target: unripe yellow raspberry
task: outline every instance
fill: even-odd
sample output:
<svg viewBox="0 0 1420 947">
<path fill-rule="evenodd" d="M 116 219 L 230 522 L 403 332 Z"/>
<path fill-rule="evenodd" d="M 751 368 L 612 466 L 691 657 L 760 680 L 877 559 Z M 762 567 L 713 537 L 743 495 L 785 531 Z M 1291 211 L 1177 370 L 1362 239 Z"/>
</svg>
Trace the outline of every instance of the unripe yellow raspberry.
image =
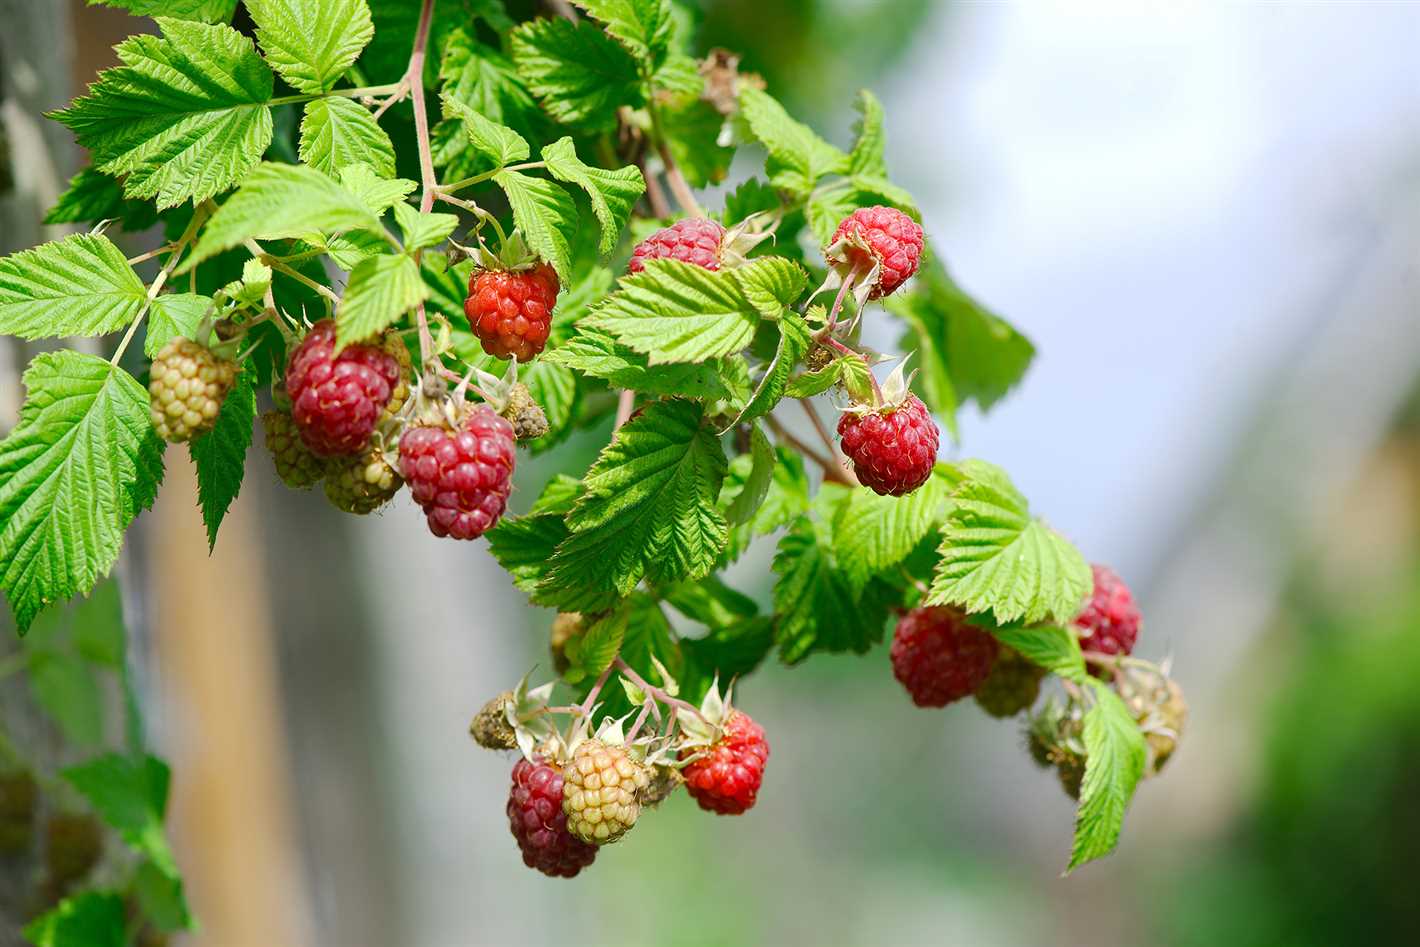
<svg viewBox="0 0 1420 947">
<path fill-rule="evenodd" d="M 650 773 L 646 766 L 631 758 L 625 747 L 607 744 L 598 739 L 589 739 L 578 746 L 563 771 L 564 781 L 563 805 L 569 832 L 587 842 L 600 845 L 617 841 L 634 825 L 640 813 L 640 795 L 646 791 L 650 782 Z"/>
<path fill-rule="evenodd" d="M 150 415 L 156 431 L 167 442 L 181 442 L 212 429 L 216 423 L 223 401 L 235 383 L 237 366 L 235 362 L 219 358 L 208 349 L 187 338 L 177 337 L 168 342 L 153 360 L 150 373 Z"/>
</svg>

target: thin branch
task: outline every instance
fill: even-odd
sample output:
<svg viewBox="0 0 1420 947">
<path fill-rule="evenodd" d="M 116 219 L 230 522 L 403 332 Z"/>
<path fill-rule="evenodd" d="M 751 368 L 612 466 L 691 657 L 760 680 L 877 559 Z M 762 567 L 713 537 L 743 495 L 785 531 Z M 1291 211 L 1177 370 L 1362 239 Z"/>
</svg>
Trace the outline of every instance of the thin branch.
<svg viewBox="0 0 1420 947">
<path fill-rule="evenodd" d="M 818 465 L 824 473 L 825 479 L 835 481 L 848 486 L 858 486 L 856 479 L 840 464 L 822 455 L 790 432 L 772 415 L 765 415 L 765 421 L 780 441 L 798 450 Z"/>
<path fill-rule="evenodd" d="M 677 203 L 683 212 L 690 216 L 701 217 L 704 213 L 679 168 L 667 144 L 658 110 L 654 103 L 648 103 L 647 109 L 651 122 L 651 130 L 657 152 L 663 162 L 667 182 Z"/>
<path fill-rule="evenodd" d="M 614 660 L 613 665 L 638 688 L 648 695 L 660 701 L 670 707 L 687 710 L 703 720 L 703 716 L 698 708 L 688 702 L 672 696 L 663 689 L 650 684 L 645 680 L 619 656 Z"/>
<path fill-rule="evenodd" d="M 671 210 L 667 202 L 665 194 L 657 177 L 648 170 L 646 159 L 643 155 L 637 162 L 646 184 L 646 194 L 653 216 L 659 219 L 665 219 L 671 215 Z"/>
<path fill-rule="evenodd" d="M 126 331 L 110 361 L 112 365 L 117 365 L 134 337 L 138 328 L 150 310 L 152 305 L 175 268 L 187 246 L 195 239 L 197 231 L 209 215 L 205 207 L 194 208 L 192 217 L 184 232 L 172 247 L 171 254 L 149 287 L 142 307 Z"/>
<path fill-rule="evenodd" d="M 423 0 L 413 48 L 405 76 L 411 91 L 423 190 L 420 207 L 421 214 L 431 212 L 438 188 L 438 184 L 433 164 L 424 86 L 424 71 L 435 0 Z M 434 344 L 424 303 L 420 302 L 416 310 L 422 364 L 426 369 L 437 361 L 434 351 Z M 422 251 L 414 253 L 415 263 L 419 263 Z"/>
<path fill-rule="evenodd" d="M 627 389 L 621 391 L 618 400 L 618 407 L 613 429 L 613 435 L 626 423 L 634 412 L 634 391 Z"/>
<path fill-rule="evenodd" d="M 589 715 L 597 697 L 608 679 L 615 665 L 614 663 L 607 665 L 580 706 L 580 715 L 585 717 Z"/>
</svg>

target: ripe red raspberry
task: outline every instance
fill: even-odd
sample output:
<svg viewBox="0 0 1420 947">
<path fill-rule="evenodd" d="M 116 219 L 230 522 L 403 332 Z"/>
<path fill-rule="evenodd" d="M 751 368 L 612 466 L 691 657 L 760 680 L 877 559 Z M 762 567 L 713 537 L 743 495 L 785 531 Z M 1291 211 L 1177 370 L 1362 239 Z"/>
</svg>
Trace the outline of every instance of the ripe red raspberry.
<svg viewBox="0 0 1420 947">
<path fill-rule="evenodd" d="M 1080 644 L 1082 650 L 1113 654 L 1130 654 L 1137 639 L 1142 617 L 1126 584 L 1112 569 L 1101 565 L 1092 565 L 1094 584 L 1092 596 L 1076 620 L 1081 631 Z"/>
<path fill-rule="evenodd" d="M 640 273 L 648 259 L 674 259 L 714 271 L 720 268 L 720 253 L 726 230 L 719 222 L 705 218 L 685 218 L 668 227 L 658 231 L 636 245 L 628 265 L 628 273 Z"/>
<path fill-rule="evenodd" d="M 515 358 L 520 362 L 529 361 L 543 350 L 550 332 L 552 315 L 559 290 L 558 276 L 549 264 L 541 264 L 532 269 L 520 271 L 477 269 L 471 277 L 464 309 L 474 334 L 479 338 L 485 353 L 501 359 Z"/>
<path fill-rule="evenodd" d="M 408 427 L 400 439 L 400 468 L 415 501 L 422 507 L 435 536 L 469 540 L 478 538 L 495 525 L 505 510 L 515 463 L 513 426 L 484 405 L 472 407 L 458 432 L 435 426 Z"/>
<path fill-rule="evenodd" d="M 919 607 L 908 612 L 898 623 L 890 650 L 894 676 L 904 685 L 916 705 L 924 707 L 940 707 L 973 694 L 987 678 L 998 653 L 998 643 L 988 632 L 967 623 L 959 613 L 943 607 Z"/>
<path fill-rule="evenodd" d="M 383 411 L 402 382 L 400 362 L 382 344 L 350 344 L 335 355 L 335 322 L 328 319 L 317 323 L 288 358 L 285 382 L 292 404 L 292 416 L 308 449 L 320 456 L 351 455 L 362 451 Z"/>
<path fill-rule="evenodd" d="M 520 759 L 512 770 L 512 782 L 507 808 L 511 831 L 521 851 L 525 865 L 550 876 L 571 878 L 592 863 L 597 853 L 597 847 L 571 835 L 567 828 L 567 817 L 563 810 L 563 775 L 558 768 L 541 761 Z"/>
<path fill-rule="evenodd" d="M 867 258 L 862 249 L 849 245 L 844 248 L 844 258 L 840 261 L 855 269 L 867 270 L 876 263 L 881 268 L 868 298 L 874 299 L 889 295 L 917 271 L 924 245 L 923 229 L 908 215 L 893 208 L 880 205 L 856 210 L 841 222 L 829 242 L 831 246 L 852 233 L 857 233 L 871 248 L 872 258 Z"/>
<path fill-rule="evenodd" d="M 861 413 L 849 411 L 841 416 L 837 428 L 844 451 L 852 462 L 859 481 L 881 495 L 902 496 L 919 488 L 931 476 L 939 443 L 938 428 L 921 400 L 910 393 L 900 405 Z"/>
<path fill-rule="evenodd" d="M 150 416 L 157 433 L 167 442 L 182 442 L 210 430 L 215 426 L 223 402 L 236 380 L 236 362 L 220 358 L 203 345 L 183 337 L 176 337 L 169 341 L 153 359 L 150 371 Z"/>
<path fill-rule="evenodd" d="M 723 724 L 721 737 L 683 770 L 687 789 L 703 810 L 726 815 L 742 814 L 754 805 L 769 753 L 769 748 L 763 728 L 742 711 L 733 710 Z M 694 751 L 686 750 L 682 755 L 687 756 Z"/>
</svg>

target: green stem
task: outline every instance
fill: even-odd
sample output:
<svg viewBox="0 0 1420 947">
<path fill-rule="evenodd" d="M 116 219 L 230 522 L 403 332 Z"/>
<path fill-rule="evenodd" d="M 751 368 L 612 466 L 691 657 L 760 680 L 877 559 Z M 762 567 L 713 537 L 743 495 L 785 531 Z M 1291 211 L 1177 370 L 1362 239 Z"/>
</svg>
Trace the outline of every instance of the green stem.
<svg viewBox="0 0 1420 947">
<path fill-rule="evenodd" d="M 192 217 L 186 229 L 175 244 L 169 257 L 149 288 L 143 306 L 128 328 L 110 361 L 112 365 L 117 365 L 134 337 L 138 328 L 150 310 L 152 305 L 181 258 L 183 252 L 195 238 L 197 231 L 209 214 L 203 206 L 194 209 Z"/>
<path fill-rule="evenodd" d="M 297 94 L 270 99 L 266 104 L 270 106 L 305 103 L 320 98 L 331 96 L 349 98 L 376 97 L 396 93 L 400 88 L 400 83 L 393 83 L 383 85 L 344 89 L 338 89 L 319 94 Z"/>
<path fill-rule="evenodd" d="M 541 169 L 547 167 L 544 161 L 531 161 L 523 163 L 511 165 L 485 172 L 445 185 L 440 185 L 437 190 L 444 195 L 451 194 L 463 189 L 489 180 L 502 171 L 517 171 Z"/>
</svg>

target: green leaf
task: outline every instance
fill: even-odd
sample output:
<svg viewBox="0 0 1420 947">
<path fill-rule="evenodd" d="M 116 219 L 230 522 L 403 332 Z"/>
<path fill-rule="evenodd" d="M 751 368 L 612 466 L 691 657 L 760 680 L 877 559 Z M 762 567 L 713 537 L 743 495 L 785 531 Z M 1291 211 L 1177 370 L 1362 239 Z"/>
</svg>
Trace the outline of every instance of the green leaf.
<svg viewBox="0 0 1420 947">
<path fill-rule="evenodd" d="M 645 101 L 638 64 L 626 48 L 589 22 L 574 24 L 563 18 L 540 18 L 522 25 L 510 34 L 511 51 L 519 73 L 550 116 L 561 123 L 597 130 L 607 130 L 615 126 L 617 109 L 622 105 L 639 106 Z"/>
<path fill-rule="evenodd" d="M 762 416 L 773 410 L 783 396 L 788 386 L 789 377 L 798 361 L 808 350 L 812 343 L 809 330 L 802 317 L 791 310 L 785 309 L 778 323 L 779 337 L 774 357 L 765 368 L 754 394 L 739 416 L 741 421 Z"/>
<path fill-rule="evenodd" d="M 487 118 L 446 92 L 443 101 L 444 115 L 462 122 L 469 140 L 477 152 L 486 157 L 498 168 L 527 159 L 531 153 L 527 141 L 513 129 Z"/>
<path fill-rule="evenodd" d="M 1117 844 L 1125 812 L 1144 770 L 1147 755 L 1145 741 L 1126 705 L 1104 682 L 1092 678 L 1087 681 L 1093 689 L 1095 703 L 1085 715 L 1083 735 L 1087 758 L 1076 821 L 1073 849 L 1067 871 L 1110 853 Z"/>
<path fill-rule="evenodd" d="M 243 243 L 246 239 L 274 239 L 299 237 L 312 232 L 335 233 L 352 230 L 364 230 L 384 234 L 379 218 L 361 198 L 324 174 L 310 167 L 287 164 L 263 163 L 250 174 L 244 184 L 219 209 L 208 222 L 196 246 L 178 271 L 184 272 L 203 260 Z"/>
<path fill-rule="evenodd" d="M 391 207 L 401 202 L 419 186 L 417 182 L 405 179 L 387 179 L 380 177 L 372 167 L 362 162 L 342 168 L 340 174 L 341 185 L 373 214 L 378 217 Z"/>
<path fill-rule="evenodd" d="M 164 294 L 154 299 L 148 316 L 144 348 L 145 354 L 152 358 L 170 341 L 176 337 L 192 338 L 206 315 L 213 311 L 214 303 L 210 297 L 194 294 Z"/>
<path fill-rule="evenodd" d="M 630 612 L 629 603 L 593 621 L 582 634 L 569 641 L 565 653 L 574 668 L 581 672 L 578 677 L 595 678 L 616 658 L 626 635 Z"/>
<path fill-rule="evenodd" d="M 114 892 L 86 891 L 64 900 L 51 910 L 32 921 L 24 929 L 24 936 L 36 947 L 126 947 L 129 942 L 123 900 Z"/>
<path fill-rule="evenodd" d="M 90 665 L 76 653 L 37 647 L 27 653 L 27 674 L 30 691 L 35 701 L 60 727 L 68 741 L 80 746 L 91 747 L 100 744 L 103 738 L 103 712 L 97 681 Z"/>
<path fill-rule="evenodd" d="M 750 450 L 751 466 L 740 490 L 726 509 L 726 516 L 729 523 L 735 525 L 747 522 L 758 512 L 768 494 L 773 479 L 777 458 L 774 449 L 757 423 L 750 428 Z"/>
<path fill-rule="evenodd" d="M 182 881 L 166 874 L 150 861 L 144 861 L 133 874 L 132 889 L 144 917 L 158 930 L 171 932 L 193 928 L 193 921 L 184 895 Z"/>
<path fill-rule="evenodd" d="M 394 216 L 405 238 L 405 251 L 409 252 L 435 246 L 441 243 L 451 235 L 458 225 L 459 221 L 457 215 L 438 213 L 421 213 L 410 205 L 401 203 L 394 206 Z"/>
<path fill-rule="evenodd" d="M 968 461 L 959 466 L 963 478 L 953 492 L 940 552 L 941 556 L 927 600 L 929 604 L 958 606 L 970 613 L 990 612 L 997 623 L 1053 621 L 1067 623 L 1074 619 L 1092 586 L 1092 570 L 1074 546 L 1039 520 L 1030 517 L 1027 502 L 999 467 L 980 461 Z"/>
<path fill-rule="evenodd" d="M 579 226 L 575 203 L 567 192 L 555 183 L 518 172 L 502 170 L 492 177 L 505 193 L 513 213 L 515 223 L 530 248 L 553 267 L 563 283 L 569 282 L 572 256 L 571 246 Z"/>
<path fill-rule="evenodd" d="M 682 583 L 661 590 L 664 599 L 688 618 L 711 628 L 717 628 L 738 623 L 757 614 L 758 608 L 753 599 L 725 585 L 716 574 L 712 574 L 698 581 Z"/>
<path fill-rule="evenodd" d="M 71 179 L 68 187 L 46 214 L 43 221 L 47 225 L 70 223 L 92 223 L 108 219 L 117 219 L 124 230 L 135 232 L 147 229 L 157 222 L 157 211 L 150 203 L 125 199 L 121 182 L 91 167 L 82 170 Z"/>
<path fill-rule="evenodd" d="M 564 366 L 592 377 L 604 379 L 612 386 L 646 393 L 671 396 L 688 395 L 705 401 L 729 398 L 729 392 L 725 387 L 717 370 L 717 362 L 693 363 L 650 366 L 647 356 L 617 343 L 610 335 L 594 329 L 583 328 L 555 349 L 544 354 L 539 361 Z"/>
<path fill-rule="evenodd" d="M 541 155 L 549 173 L 558 180 L 581 187 L 587 195 L 601 228 L 600 253 L 606 255 L 614 249 L 636 203 L 645 189 L 645 181 L 639 169 L 633 165 L 614 170 L 608 170 L 584 164 L 578 157 L 571 137 L 565 137 L 541 149 Z"/>
<path fill-rule="evenodd" d="M 605 299 L 581 324 L 603 330 L 631 349 L 647 354 L 651 365 L 667 362 L 699 362 L 735 353 L 749 344 L 762 318 L 778 318 L 802 290 L 807 276 L 798 265 L 778 257 L 765 257 L 738 268 L 711 271 L 677 260 L 651 260 L 642 272 L 622 278 L 620 290 Z"/>
<path fill-rule="evenodd" d="M 646 64 L 649 71 L 664 59 L 673 27 L 672 8 L 669 0 L 575 0 L 576 4 L 602 24 L 606 32 L 617 39 L 639 60 Z"/>
<path fill-rule="evenodd" d="M 819 179 L 828 174 L 847 172 L 849 157 L 822 139 L 808 127 L 792 119 L 779 103 L 765 92 L 743 83 L 739 97 L 741 118 L 746 122 L 754 137 L 768 148 L 770 158 L 766 167 L 772 184 L 777 188 L 804 198 L 812 191 Z"/>
<path fill-rule="evenodd" d="M 849 180 L 852 186 L 859 192 L 881 200 L 871 200 L 866 203 L 880 203 L 884 200 L 907 212 L 915 218 L 920 218 L 915 199 L 910 192 L 881 176 L 865 174 L 853 174 Z"/>
<path fill-rule="evenodd" d="M 855 589 L 863 587 L 871 576 L 898 565 L 941 520 L 950 490 L 948 479 L 935 473 L 922 487 L 903 497 L 880 496 L 866 488 L 855 489 L 840 511 L 835 526 L 835 551 L 843 572 Z"/>
<path fill-rule="evenodd" d="M 147 298 L 147 290 L 120 250 L 104 236 L 78 234 L 0 259 L 0 333 L 31 339 L 51 337 L 103 335 L 128 325 L 142 310 Z"/>
<path fill-rule="evenodd" d="M 698 189 L 722 182 L 727 175 L 735 153 L 733 142 L 722 144 L 721 133 L 727 121 L 715 107 L 697 96 L 681 104 L 669 106 L 661 111 L 662 125 L 672 157 L 690 185 Z"/>
<path fill-rule="evenodd" d="M 872 92 L 865 89 L 860 91 L 855 106 L 861 116 L 855 127 L 855 142 L 850 154 L 849 173 L 855 175 L 867 175 L 886 178 L 887 172 L 884 156 L 883 111 L 881 104 Z"/>
<path fill-rule="evenodd" d="M 862 653 L 881 639 L 888 614 L 887 601 L 873 584 L 858 594 L 834 560 L 832 531 L 802 516 L 779 542 L 772 566 L 778 577 L 773 593 L 776 627 L 775 635 L 782 660 L 792 665 L 816 651 Z"/>
<path fill-rule="evenodd" d="M 428 289 L 421 277 L 418 266 L 411 257 L 403 254 L 383 254 L 366 258 L 352 271 L 336 315 L 338 347 L 369 338 L 393 323 L 405 313 L 413 309 L 427 297 Z"/>
<path fill-rule="evenodd" d="M 104 6 L 125 9 L 135 16 L 165 16 L 177 19 L 196 20 L 209 23 L 226 22 L 231 19 L 237 0 L 85 0 L 91 6 Z"/>
<path fill-rule="evenodd" d="M 954 283 L 940 262 L 934 256 L 925 261 L 913 292 L 887 302 L 888 309 L 905 320 L 911 331 L 902 344 L 905 349 L 916 350 L 919 369 L 917 384 L 925 402 L 955 428 L 954 414 L 958 403 L 973 400 L 985 411 L 992 407 L 1022 379 L 1034 356 L 1034 345 L 1014 328 L 979 304 Z"/>
<path fill-rule="evenodd" d="M 566 519 L 574 533 L 559 547 L 538 593 L 547 601 L 575 610 L 593 611 L 629 594 L 643 578 L 664 582 L 698 578 L 710 573 L 727 537 L 727 525 L 716 505 L 727 464 L 719 439 L 705 422 L 701 404 L 679 400 L 650 403 L 639 417 L 625 424 L 602 452 L 585 479 L 586 490 Z"/>
<path fill-rule="evenodd" d="M 395 176 L 395 152 L 390 138 L 364 106 L 348 98 L 331 96 L 313 100 L 306 105 L 300 131 L 299 156 L 301 161 L 332 177 L 337 177 L 340 170 L 349 165 L 362 162 L 369 164 L 379 176 L 390 178 Z"/>
<path fill-rule="evenodd" d="M 532 596 L 547 575 L 555 549 L 570 535 L 562 513 L 545 513 L 518 517 L 504 517 L 487 535 L 490 551 L 502 568 L 510 574 L 516 587 Z"/>
<path fill-rule="evenodd" d="M 836 359 L 820 370 L 805 372 L 794 378 L 785 389 L 784 396 L 792 398 L 806 398 L 818 395 L 832 387 L 841 378 L 844 359 Z"/>
<path fill-rule="evenodd" d="M 268 62 L 288 84 L 300 92 L 318 94 L 331 90 L 354 62 L 375 33 L 366 0 L 245 0 L 245 4 L 256 26 L 256 35 Z"/>
<path fill-rule="evenodd" d="M 252 372 L 242 370 L 237 377 L 236 384 L 224 400 L 214 428 L 189 442 L 189 452 L 197 472 L 200 505 L 209 540 L 209 549 L 214 548 L 220 524 L 239 492 L 243 478 L 246 453 L 252 441 L 256 410 L 256 397 Z"/>
<path fill-rule="evenodd" d="M 159 207 L 173 207 L 185 201 L 200 202 L 233 186 L 256 164 L 272 139 L 273 125 L 268 103 L 273 92 L 273 77 L 250 40 L 226 25 L 209 25 L 159 17 L 162 38 L 140 34 L 123 42 L 115 50 L 123 65 L 102 72 L 88 94 L 52 116 L 72 130 L 81 144 L 90 150 L 96 169 L 115 176 L 125 176 L 124 191 L 130 197 L 155 199 Z"/>
<path fill-rule="evenodd" d="M 995 626 L 986 621 L 985 625 L 997 639 L 1035 664 L 1061 677 L 1081 684 L 1085 683 L 1086 671 L 1078 640 L 1075 634 L 1066 628 L 1051 625 L 1021 626 Z M 972 622 L 980 623 L 979 617 Z"/>
<path fill-rule="evenodd" d="M 116 830 L 126 843 L 149 859 L 169 877 L 179 877 L 177 866 L 163 830 L 163 817 L 169 778 L 167 766 L 153 756 L 138 758 L 109 753 L 62 771 L 61 775 L 90 803 L 101 818 Z"/>
<path fill-rule="evenodd" d="M 45 605 L 88 591 L 116 562 L 126 528 L 140 510 L 151 505 L 163 474 L 162 445 L 150 423 L 147 392 L 130 375 L 98 357 L 67 351 L 37 355 L 23 377 L 29 393 L 16 426 L 0 445 L 0 582 L 22 633 Z"/>
</svg>

